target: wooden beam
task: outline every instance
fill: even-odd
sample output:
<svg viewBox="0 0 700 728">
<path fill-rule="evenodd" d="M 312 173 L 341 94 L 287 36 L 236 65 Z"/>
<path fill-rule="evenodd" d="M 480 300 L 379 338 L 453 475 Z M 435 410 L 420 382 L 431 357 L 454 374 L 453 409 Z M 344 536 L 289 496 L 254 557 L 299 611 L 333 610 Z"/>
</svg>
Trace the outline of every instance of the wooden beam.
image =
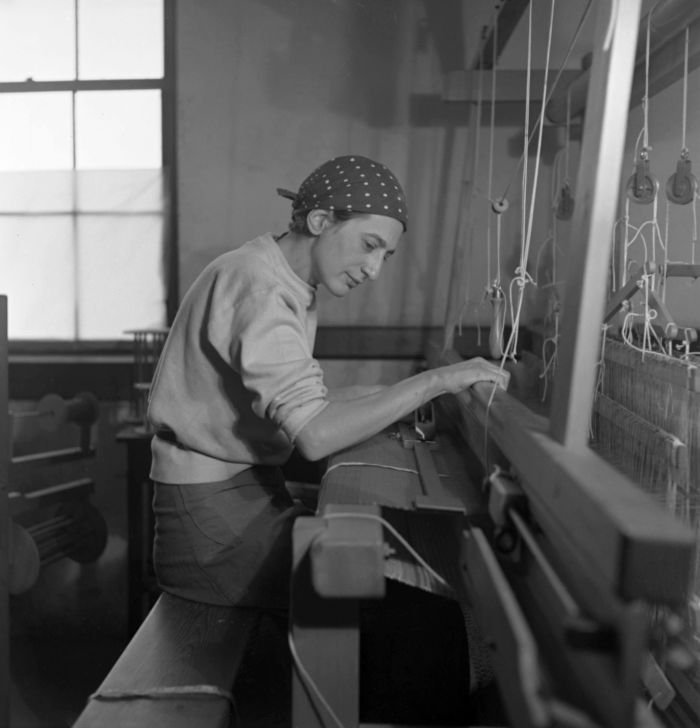
<svg viewBox="0 0 700 728">
<path fill-rule="evenodd" d="M 424 0 L 423 5 L 426 18 L 430 32 L 433 38 L 435 50 L 439 59 L 442 72 L 446 73 L 455 69 L 463 68 L 465 60 L 462 28 L 463 24 L 461 0 L 442 0 L 438 2 L 431 0 Z"/>
<path fill-rule="evenodd" d="M 10 681 L 10 664 L 9 653 L 10 645 L 9 608 L 9 545 L 10 521 L 8 499 L 9 485 L 10 431 L 8 393 L 7 320 L 7 296 L 0 296 L 0 725 L 10 725 L 9 703 Z"/>
<path fill-rule="evenodd" d="M 596 47 L 593 58 L 583 134 L 581 157 L 576 186 L 577 198 L 572 225 L 573 234 L 561 328 L 562 334 L 558 349 L 558 366 L 554 384 L 549 432 L 557 442 L 579 453 L 588 450 L 588 430 L 591 413 L 601 330 L 607 287 L 607 271 L 611 248 L 611 233 L 615 217 L 622 160 L 626 135 L 627 117 L 641 5 L 641 0 L 620 0 L 615 4 L 599 4 L 596 33 Z"/>
<path fill-rule="evenodd" d="M 614 293 L 607 304 L 603 319 L 603 323 L 608 323 L 621 309 L 627 301 L 634 297 L 641 287 L 641 279 L 644 274 L 653 274 L 656 268 L 655 263 L 651 262 L 642 266 L 638 266 L 634 271 L 630 273 L 626 284 Z"/>
<path fill-rule="evenodd" d="M 442 99 L 447 102 L 477 102 L 479 85 L 481 75 L 482 97 L 482 102 L 489 102 L 493 100 L 491 95 L 493 74 L 493 70 L 475 70 L 469 71 L 460 70 L 449 72 L 445 77 L 445 87 Z M 495 98 L 496 102 L 525 102 L 526 96 L 527 72 L 519 70 L 497 70 L 496 75 L 496 91 Z M 531 74 L 531 89 L 530 100 L 534 102 L 542 102 L 542 90 L 544 86 L 544 70 L 534 70 Z M 563 70 L 558 81 L 558 85 L 568 86 L 580 75 L 580 71 L 569 71 Z M 548 89 L 550 89 L 559 71 L 549 71 L 547 82 Z"/>
<path fill-rule="evenodd" d="M 684 70 L 685 40 L 685 27 L 689 26 L 689 56 L 688 67 L 690 72 L 700 67 L 700 10 L 695 3 L 683 0 L 675 3 L 679 10 L 674 14 L 669 10 L 663 18 L 656 11 L 652 16 L 651 48 L 649 66 L 649 97 L 651 98 L 673 83 L 682 78 Z M 562 123 L 566 122 L 567 102 L 567 94 L 570 95 L 569 106 L 572 118 L 579 116 L 586 109 L 586 93 L 591 74 L 585 70 L 570 86 L 550 100 L 546 110 L 547 118 L 553 123 Z M 630 99 L 630 107 L 632 108 L 642 103 L 645 94 L 646 78 L 646 17 L 640 26 L 634 74 Z M 670 8 L 673 4 L 669 2 L 666 6 Z"/>
<path fill-rule="evenodd" d="M 665 276 L 666 278 L 677 277 L 684 277 L 696 279 L 700 277 L 700 264 L 680 263 L 667 263 L 661 271 Z"/>
<path fill-rule="evenodd" d="M 625 600 L 647 599 L 653 602 L 682 604 L 686 598 L 695 547 L 694 534 L 615 468 L 589 449 L 578 452 L 568 449 L 547 435 L 547 419 L 537 415 L 505 392 L 496 391 L 492 399 L 493 385 L 481 383 L 454 397 L 467 430 L 473 431 L 469 444 L 478 457 L 483 455 L 485 445 L 492 440 L 498 452 L 490 451 L 483 461 L 490 466 L 512 467 L 527 497 L 531 513 L 547 537 L 577 590 L 585 594 L 592 583 L 596 593 L 587 595 L 600 603 L 585 605 L 591 609 L 602 608 L 605 595 L 614 595 Z M 432 356 L 431 364 L 449 364 L 461 360 L 453 351 Z"/>
<path fill-rule="evenodd" d="M 485 41 L 482 52 L 478 54 L 473 65 L 474 69 L 481 66 L 480 59 L 483 58 L 483 69 L 490 70 L 493 66 L 494 44 L 496 42 L 496 57 L 499 58 L 505 46 L 515 30 L 529 4 L 530 0 L 504 0 L 498 15 L 498 27 L 497 31 L 492 27 Z"/>
<path fill-rule="evenodd" d="M 687 9 L 683 14 L 675 18 L 672 26 L 655 27 L 657 20 L 657 13 L 652 14 L 651 48 L 649 66 L 649 94 L 650 98 L 683 77 L 684 69 L 685 41 L 685 27 L 689 26 L 689 71 L 697 69 L 700 65 L 700 9 L 695 1 L 689 4 L 686 0 Z M 631 95 L 631 106 L 641 105 L 645 93 L 646 59 L 645 39 L 646 35 L 646 22 L 642 22 L 639 33 L 639 45 Z"/>
</svg>

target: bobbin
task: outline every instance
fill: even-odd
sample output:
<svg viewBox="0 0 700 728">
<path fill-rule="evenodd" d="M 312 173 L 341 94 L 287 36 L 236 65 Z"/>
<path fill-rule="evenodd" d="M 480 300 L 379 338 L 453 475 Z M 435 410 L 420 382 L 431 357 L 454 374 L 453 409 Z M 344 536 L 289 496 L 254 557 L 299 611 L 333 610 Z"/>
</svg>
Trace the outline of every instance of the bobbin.
<svg viewBox="0 0 700 728">
<path fill-rule="evenodd" d="M 83 392 L 70 399 L 66 400 L 57 394 L 50 393 L 41 398 L 34 410 L 11 412 L 13 419 L 37 418 L 40 428 L 45 431 L 55 431 L 61 424 L 70 423 L 81 425 L 91 425 L 96 421 L 99 415 L 99 403 L 95 396 L 88 392 Z"/>
<path fill-rule="evenodd" d="M 43 519 L 30 524 L 20 524 L 12 520 L 10 534 L 8 591 L 13 595 L 24 593 L 36 583 L 41 568 L 67 557 L 80 564 L 92 563 L 100 557 L 106 546 L 108 534 L 107 524 L 99 511 L 91 504 L 85 501 L 76 500 L 63 502 L 49 512 Z"/>
</svg>

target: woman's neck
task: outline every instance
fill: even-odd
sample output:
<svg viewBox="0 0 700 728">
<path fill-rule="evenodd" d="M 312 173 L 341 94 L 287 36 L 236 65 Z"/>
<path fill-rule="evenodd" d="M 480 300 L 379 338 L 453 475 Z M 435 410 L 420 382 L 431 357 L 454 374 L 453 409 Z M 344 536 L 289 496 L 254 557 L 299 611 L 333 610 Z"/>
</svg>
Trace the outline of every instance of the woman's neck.
<svg viewBox="0 0 700 728">
<path fill-rule="evenodd" d="M 285 257 L 292 270 L 303 280 L 312 285 L 312 266 L 311 251 L 315 238 L 299 234 L 292 231 L 287 232 L 275 237 L 282 253 Z"/>
</svg>

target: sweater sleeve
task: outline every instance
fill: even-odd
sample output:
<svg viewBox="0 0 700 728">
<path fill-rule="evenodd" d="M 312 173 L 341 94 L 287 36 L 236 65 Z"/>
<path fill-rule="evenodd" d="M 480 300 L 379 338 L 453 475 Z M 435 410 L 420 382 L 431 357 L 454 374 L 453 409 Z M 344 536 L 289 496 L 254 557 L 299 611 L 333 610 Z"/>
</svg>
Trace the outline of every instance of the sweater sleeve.
<svg viewBox="0 0 700 728">
<path fill-rule="evenodd" d="M 273 289 L 265 292 L 250 294 L 228 306 L 210 320 L 209 338 L 221 356 L 239 375 L 244 385 L 253 395 L 252 409 L 258 417 L 268 419 L 284 432 L 292 443 L 301 429 L 328 404 L 321 367 L 312 355 L 306 335 L 305 324 L 306 312 L 281 289 Z"/>
</svg>

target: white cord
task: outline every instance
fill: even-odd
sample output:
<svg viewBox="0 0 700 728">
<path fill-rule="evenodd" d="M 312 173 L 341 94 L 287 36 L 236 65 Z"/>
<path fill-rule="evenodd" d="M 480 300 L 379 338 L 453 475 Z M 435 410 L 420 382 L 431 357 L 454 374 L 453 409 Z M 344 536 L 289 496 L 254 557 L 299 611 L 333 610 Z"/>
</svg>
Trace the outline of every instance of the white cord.
<svg viewBox="0 0 700 728">
<path fill-rule="evenodd" d="M 446 588 L 448 592 L 453 593 L 453 589 L 440 574 L 439 575 L 390 523 L 380 516 L 367 513 L 347 512 L 349 513 L 329 513 L 322 515 L 323 519 L 362 519 L 380 522 L 404 547 L 423 568 L 440 584 Z M 318 686 L 306 668 L 297 651 L 291 629 L 288 633 L 288 642 L 293 662 L 305 685 L 313 694 L 320 703 L 337 728 L 346 728 L 323 695 Z"/>
<path fill-rule="evenodd" d="M 391 524 L 382 517 L 373 514 L 357 513 L 350 512 L 348 513 L 330 513 L 324 514 L 320 517 L 327 519 L 362 519 L 375 521 L 381 523 L 399 542 L 420 565 L 443 587 L 451 594 L 453 589 L 444 578 L 433 569 L 425 560 Z"/>
<path fill-rule="evenodd" d="M 420 475 L 418 470 L 411 468 L 378 463 L 363 462 L 357 461 L 349 461 L 336 463 L 328 467 L 323 476 L 324 481 L 328 474 L 337 468 L 342 467 L 359 467 L 373 467 L 392 470 L 394 471 L 412 473 L 410 474 Z M 449 474 L 437 474 L 442 478 L 449 477 Z"/>
</svg>

